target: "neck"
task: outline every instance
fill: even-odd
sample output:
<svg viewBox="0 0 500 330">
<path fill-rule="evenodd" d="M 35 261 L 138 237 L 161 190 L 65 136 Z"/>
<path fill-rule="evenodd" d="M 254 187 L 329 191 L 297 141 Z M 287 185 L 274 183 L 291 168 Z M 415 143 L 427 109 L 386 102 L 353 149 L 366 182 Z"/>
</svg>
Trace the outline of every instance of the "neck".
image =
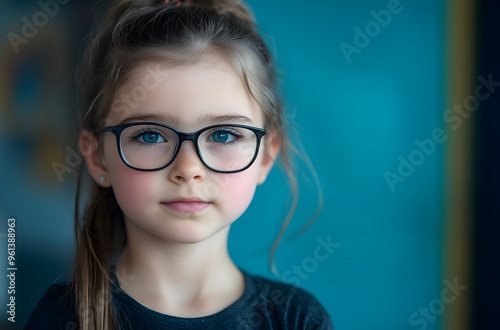
<svg viewBox="0 0 500 330">
<path fill-rule="evenodd" d="M 182 316 L 194 316 L 207 315 L 222 309 L 239 298 L 243 292 L 244 286 L 242 274 L 229 257 L 227 246 L 228 226 L 202 242 L 187 244 L 166 242 L 160 239 L 141 239 L 140 234 L 127 236 L 127 245 L 116 267 L 116 275 L 123 290 L 140 302 L 150 308 L 168 314 Z M 213 306 L 213 298 L 222 296 L 221 306 Z M 211 301 L 210 306 L 207 310 L 206 300 Z"/>
</svg>

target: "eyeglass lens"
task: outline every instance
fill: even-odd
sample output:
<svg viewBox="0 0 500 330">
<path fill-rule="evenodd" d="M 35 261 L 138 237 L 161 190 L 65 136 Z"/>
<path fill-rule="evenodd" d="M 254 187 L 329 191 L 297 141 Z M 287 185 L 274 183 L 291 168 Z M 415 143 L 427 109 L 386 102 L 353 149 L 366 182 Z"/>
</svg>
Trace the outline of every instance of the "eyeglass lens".
<svg viewBox="0 0 500 330">
<path fill-rule="evenodd" d="M 257 146 L 257 138 L 255 133 L 247 128 L 227 125 L 210 128 L 202 132 L 198 138 L 198 147 L 201 159 L 207 166 L 217 171 L 236 171 L 244 168 L 253 160 Z M 159 168 L 169 163 L 175 154 L 179 141 L 177 133 L 169 128 L 157 125 L 146 124 L 130 126 L 121 131 L 120 144 L 124 160 L 133 167 L 146 170 Z"/>
</svg>

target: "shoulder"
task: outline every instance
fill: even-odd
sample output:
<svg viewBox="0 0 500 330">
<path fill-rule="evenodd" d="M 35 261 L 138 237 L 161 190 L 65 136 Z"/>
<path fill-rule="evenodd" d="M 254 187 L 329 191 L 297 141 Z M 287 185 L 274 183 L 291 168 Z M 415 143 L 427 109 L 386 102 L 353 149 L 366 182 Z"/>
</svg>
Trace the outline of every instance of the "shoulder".
<svg viewBox="0 0 500 330">
<path fill-rule="evenodd" d="M 77 329 L 77 318 L 75 309 L 73 296 L 69 285 L 65 283 L 58 283 L 50 286 L 46 291 L 31 314 L 24 328 L 25 330 L 36 329 Z"/>
<path fill-rule="evenodd" d="M 287 329 L 334 329 L 330 317 L 325 309 L 317 299 L 308 292 L 298 287 L 268 279 L 260 276 L 252 275 L 245 273 L 246 283 L 248 286 L 248 293 L 253 295 L 257 305 L 255 309 L 261 315 L 254 315 L 254 319 L 261 318 L 279 322 L 282 328 Z"/>
</svg>

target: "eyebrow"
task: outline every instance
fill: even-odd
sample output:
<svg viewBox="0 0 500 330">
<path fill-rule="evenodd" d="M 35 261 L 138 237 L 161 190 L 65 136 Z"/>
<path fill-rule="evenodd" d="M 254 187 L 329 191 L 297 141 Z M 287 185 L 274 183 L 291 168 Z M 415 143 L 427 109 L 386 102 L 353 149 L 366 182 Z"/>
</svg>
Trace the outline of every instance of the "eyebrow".
<svg viewBox="0 0 500 330">
<path fill-rule="evenodd" d="M 180 125 L 181 121 L 179 117 L 169 114 L 143 114 L 141 115 L 136 115 L 130 116 L 122 120 L 120 123 L 125 123 L 143 121 L 147 121 L 164 123 L 171 126 L 176 127 Z M 232 123 L 253 124 L 253 121 L 248 117 L 241 115 L 222 115 L 209 114 L 202 116 L 199 120 L 200 123 L 204 123 L 208 122 L 213 123 Z"/>
<path fill-rule="evenodd" d="M 248 117 L 241 115 L 223 115 L 207 114 L 199 119 L 200 122 L 223 123 L 229 122 L 234 123 L 253 124 L 253 121 Z"/>
<path fill-rule="evenodd" d="M 142 115 L 134 115 L 126 118 L 121 121 L 120 123 L 124 123 L 142 121 L 161 122 L 175 127 L 179 125 L 181 121 L 179 117 L 168 114 L 144 114 Z"/>
</svg>

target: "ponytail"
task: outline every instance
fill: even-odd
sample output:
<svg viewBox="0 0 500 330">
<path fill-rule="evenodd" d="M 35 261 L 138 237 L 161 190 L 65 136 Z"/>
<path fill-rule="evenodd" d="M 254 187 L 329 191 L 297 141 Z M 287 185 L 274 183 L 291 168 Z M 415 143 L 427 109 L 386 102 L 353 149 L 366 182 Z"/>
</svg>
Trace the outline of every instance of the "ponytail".
<svg viewBox="0 0 500 330">
<path fill-rule="evenodd" d="M 71 285 L 76 301 L 76 310 L 79 317 L 80 329 L 106 329 L 113 330 L 118 328 L 113 310 L 110 286 L 110 277 L 113 256 L 124 242 L 125 238 L 121 211 L 118 206 L 112 190 L 108 188 L 103 188 L 92 182 L 90 202 L 82 216 L 79 212 L 79 198 L 82 189 L 81 184 L 82 171 L 80 171 L 75 208 L 76 257 L 72 276 Z"/>
</svg>

